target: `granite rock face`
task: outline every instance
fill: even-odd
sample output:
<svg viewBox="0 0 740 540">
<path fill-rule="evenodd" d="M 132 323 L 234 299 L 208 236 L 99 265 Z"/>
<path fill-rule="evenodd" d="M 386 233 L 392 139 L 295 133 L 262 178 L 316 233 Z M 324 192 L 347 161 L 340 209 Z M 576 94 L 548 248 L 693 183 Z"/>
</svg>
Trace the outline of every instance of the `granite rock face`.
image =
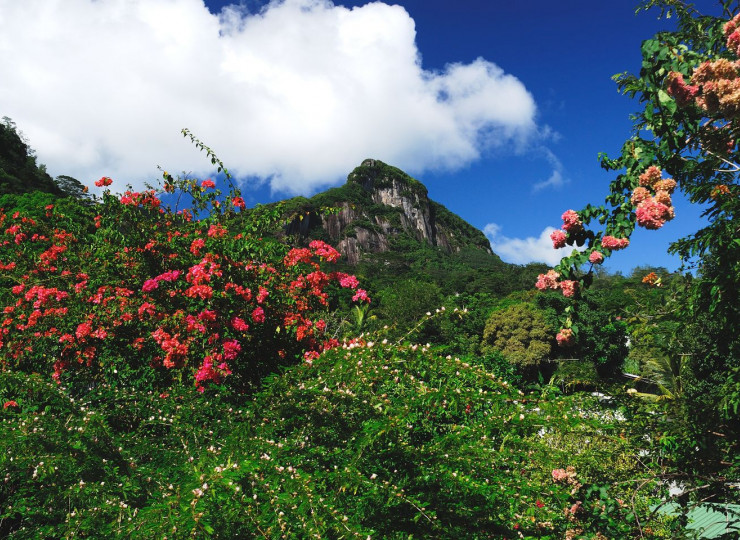
<svg viewBox="0 0 740 540">
<path fill-rule="evenodd" d="M 367 159 L 350 173 L 345 187 L 332 189 L 331 213 L 323 213 L 315 206 L 323 201 L 322 193 L 306 201 L 310 204 L 302 211 L 303 219 L 290 223 L 287 232 L 304 236 L 316 236 L 315 229 L 320 227 L 325 235 L 351 265 L 358 263 L 364 253 L 380 253 L 391 250 L 393 239 L 402 236 L 436 247 L 448 253 L 452 253 L 471 246 L 490 252 L 490 245 L 484 234 L 440 205 L 430 200 L 425 186 L 402 171 L 377 160 Z"/>
</svg>

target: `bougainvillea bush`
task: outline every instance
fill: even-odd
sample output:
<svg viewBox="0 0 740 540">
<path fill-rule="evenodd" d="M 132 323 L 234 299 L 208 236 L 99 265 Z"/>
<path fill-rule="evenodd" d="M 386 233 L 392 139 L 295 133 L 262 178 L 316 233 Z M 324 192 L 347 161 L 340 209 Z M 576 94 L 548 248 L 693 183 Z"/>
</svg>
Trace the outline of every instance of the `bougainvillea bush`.
<svg viewBox="0 0 740 540">
<path fill-rule="evenodd" d="M 628 406 L 601 402 L 590 396 L 560 396 L 554 388 L 532 393 L 522 392 L 478 365 L 440 354 L 422 345 L 351 342 L 323 353 L 310 364 L 304 362 L 268 379 L 262 391 L 236 407 L 211 390 L 203 395 L 182 385 L 168 394 L 99 385 L 83 396 L 72 397 L 47 376 L 0 372 L 0 401 L 14 401 L 0 412 L 4 436 L 0 441 L 0 535 L 11 538 L 309 538 L 544 538 L 679 538 L 670 519 L 652 511 L 667 485 L 659 481 L 664 469 L 658 439 L 649 423 L 659 420 L 659 415 L 639 415 Z"/>
<path fill-rule="evenodd" d="M 163 191 L 111 193 L 109 177 L 95 183 L 106 189 L 99 204 L 89 207 L 87 223 L 67 219 L 50 203 L 42 216 L 34 218 L 19 213 L 0 213 L 0 306 L 3 311 L 0 327 L 0 352 L 3 368 L 47 375 L 60 383 L 86 389 L 95 384 L 119 381 L 163 390 L 174 384 L 193 384 L 201 391 L 215 383 L 242 392 L 280 365 L 315 357 L 320 351 L 337 343 L 325 337 L 326 323 L 320 314 L 328 309 L 330 292 L 350 288 L 357 303 L 370 300 L 353 275 L 323 272 L 321 264 L 338 260 L 338 251 L 318 240 L 306 247 L 293 249 L 261 235 L 277 223 L 279 210 L 242 213 L 244 202 L 233 189 L 225 199 L 212 181 L 177 180 L 165 172 Z M 187 210 L 162 204 L 162 194 L 177 203 L 184 197 L 191 202 Z"/>
</svg>

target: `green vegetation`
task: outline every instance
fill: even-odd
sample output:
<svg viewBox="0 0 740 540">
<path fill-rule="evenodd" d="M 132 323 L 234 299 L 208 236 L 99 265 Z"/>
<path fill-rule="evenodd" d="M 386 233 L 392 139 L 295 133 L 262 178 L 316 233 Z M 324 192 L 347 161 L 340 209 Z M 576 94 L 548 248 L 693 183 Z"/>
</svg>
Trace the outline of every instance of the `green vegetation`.
<svg viewBox="0 0 740 540">
<path fill-rule="evenodd" d="M 551 352 L 553 347 L 553 328 L 548 326 L 544 314 L 533 305 L 528 303 L 519 303 L 493 312 L 487 321 L 484 330 L 481 350 L 484 354 L 499 351 L 508 359 L 517 365 L 531 367 L 538 367 L 540 363 L 549 360 L 552 356 Z"/>
<path fill-rule="evenodd" d="M 6 359 L 0 372 L 0 421 L 7 436 L 0 440 L 1 535 L 14 539 L 48 537 L 237 537 L 528 538 L 680 538 L 684 530 L 680 518 L 650 510 L 668 498 L 666 478 L 691 479 L 671 462 L 679 447 L 662 419 L 674 401 L 638 400 L 596 371 L 585 387 L 609 392 L 615 397 L 605 402 L 573 389 L 583 385 L 583 368 L 567 376 L 574 360 L 560 366 L 552 385 L 545 378 L 564 355 L 552 349 L 550 325 L 564 299 L 559 295 L 520 290 L 501 294 L 445 289 L 428 280 L 406 279 L 378 291 L 371 303 L 352 303 L 349 297 L 358 291 L 347 273 L 328 274 L 334 251 L 321 242 L 293 250 L 265 235 L 282 213 L 281 208 L 259 207 L 241 216 L 229 204 L 213 206 L 216 194 L 190 180 L 176 180 L 165 173 L 165 191 L 180 189 L 192 193 L 194 206 L 210 213 L 202 222 L 150 210 L 161 205 L 154 192 L 116 197 L 109 193 L 96 205 L 41 193 L 4 196 L 14 215 L 3 214 L 4 233 L 27 235 L 3 246 L 2 295 L 8 320 L 0 342 Z M 648 268 L 629 276 L 601 276 L 578 315 L 591 339 L 579 343 L 577 364 L 594 368 L 609 362 L 624 335 L 610 329 L 618 312 L 643 336 L 655 336 L 639 309 L 655 300 L 656 288 L 642 282 Z M 454 259 L 426 245 L 404 262 L 410 275 L 444 275 Z M 471 247 L 462 253 L 469 273 L 485 272 L 492 259 L 504 271 L 508 266 Z M 255 274 L 238 263 L 246 257 L 275 269 Z M 547 351 L 519 357 L 527 340 L 546 345 Z M 302 312 L 291 311 L 311 298 L 326 298 Z M 511 335 L 501 344 L 492 332 L 495 326 Z M 680 283 L 680 277 L 662 274 L 661 283 Z M 231 193 L 226 202 L 238 206 L 239 193 Z M 207 360 L 216 356 L 225 362 L 218 368 Z M 329 338 L 344 334 L 343 345 Z M 40 232 L 46 240 L 27 241 Z M 531 359 L 549 361 L 533 368 Z M 658 337 L 648 346 L 660 349 Z"/>
<path fill-rule="evenodd" d="M 680 20 L 680 31 L 645 43 L 641 78 L 622 78 L 623 85 L 661 107 L 644 111 L 640 117 L 658 138 L 650 142 L 635 136 L 623 157 L 606 164 L 628 170 L 612 189 L 629 198 L 628 184 L 655 160 L 672 173 L 691 196 L 714 200 L 709 228 L 678 244 L 677 251 L 695 257 L 697 273 L 681 275 L 645 266 L 626 276 L 602 273 L 591 258 L 606 236 L 579 229 L 602 210 L 566 213 L 571 241 L 588 243 L 586 252 L 565 261 L 556 277 L 541 265 L 512 266 L 485 250 L 476 231 L 440 206 L 429 204 L 438 223 L 457 244 L 449 251 L 407 232 L 389 236 L 390 251 L 365 253 L 355 265 L 341 263 L 320 220 L 349 209 L 359 216 L 342 234 L 361 228 L 379 233 L 377 218 L 403 226 L 401 211 L 375 202 L 360 175 L 414 196 L 427 196 L 423 186 L 392 166 L 365 161 L 344 186 L 316 196 L 247 210 L 236 187 L 223 195 L 213 182 L 163 176 L 162 187 L 89 200 L 74 178 L 62 177 L 27 193 L 12 179 L 0 199 L 0 426 L 0 536 L 14 540 L 44 538 L 357 538 L 692 539 L 701 533 L 688 519 L 697 503 L 708 501 L 729 520 L 728 539 L 738 530 L 737 500 L 740 375 L 736 322 L 738 274 L 735 183 L 714 181 L 718 164 L 703 140 L 677 163 L 669 158 L 671 130 L 691 130 L 706 119 L 699 105 L 686 112 L 658 88 L 671 69 L 687 71 L 710 51 L 727 56 L 720 21 L 698 17 L 678 2 L 663 5 Z M 34 175 L 41 171 L 11 123 L 5 123 L 2 172 L 19 180 L 22 161 Z M 628 234 L 638 217 L 622 202 L 604 218 L 609 233 Z M 191 210 L 179 213 L 167 206 L 165 194 L 193 201 Z M 226 169 L 210 149 L 184 131 L 221 171 Z M 287 234 L 274 234 L 289 215 Z M 719 159 L 726 164 L 738 161 L 733 153 Z M 683 487 L 681 496 L 671 496 L 671 485 Z M 625 367 L 637 380 L 620 378 Z"/>
<path fill-rule="evenodd" d="M 3 117 L 0 123 L 0 195 L 28 193 L 36 191 L 43 192 L 62 197 L 72 197 L 84 201 L 87 197 L 87 189 L 77 180 L 64 174 L 54 179 L 47 173 L 45 165 L 38 163 L 35 153 L 11 119 L 7 117 Z"/>
<path fill-rule="evenodd" d="M 620 436 L 631 424 L 616 419 L 616 409 L 605 409 L 594 399 L 523 393 L 478 366 L 443 357 L 422 347 L 365 345 L 352 349 L 335 349 L 313 362 L 267 380 L 263 391 L 254 398 L 236 403 L 217 394 L 201 396 L 184 388 L 162 395 L 104 386 L 72 400 L 63 389 L 34 375 L 2 374 L 4 392 L 23 396 L 22 405 L 4 412 L 3 425 L 8 436 L 0 441 L 5 479 L 2 533 L 14 538 L 112 535 L 117 538 L 190 537 L 285 537 L 484 538 L 522 534 L 527 538 L 563 538 L 567 530 L 599 531 L 608 537 L 632 537 L 636 529 L 635 512 L 647 516 L 657 463 L 635 459 L 635 452 L 648 447 L 644 441 L 638 446 Z M 652 537 L 670 537 L 668 518 L 651 519 Z"/>
<path fill-rule="evenodd" d="M 30 192 L 35 190 L 46 191 L 60 196 L 62 192 L 47 173 L 44 166 L 38 164 L 34 153 L 24 140 L 12 120 L 7 117 L 3 117 L 0 127 L 0 194 Z"/>
</svg>

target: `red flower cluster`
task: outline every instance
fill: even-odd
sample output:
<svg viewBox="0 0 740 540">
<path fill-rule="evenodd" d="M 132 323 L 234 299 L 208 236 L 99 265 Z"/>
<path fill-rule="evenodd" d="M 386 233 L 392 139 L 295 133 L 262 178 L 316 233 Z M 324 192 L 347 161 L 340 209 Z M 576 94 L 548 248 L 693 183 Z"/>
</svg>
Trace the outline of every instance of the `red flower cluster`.
<svg viewBox="0 0 740 540">
<path fill-rule="evenodd" d="M 173 384 L 190 376 L 199 390 L 204 390 L 207 382 L 248 381 L 260 361 L 271 364 L 292 358 L 310 358 L 339 344 L 325 337 L 327 322 L 316 317 L 317 309 L 328 305 L 329 295 L 340 287 L 353 290 L 355 301 L 371 301 L 354 275 L 323 272 L 320 262 L 333 263 L 340 254 L 325 242 L 314 241 L 306 248 L 290 250 L 261 262 L 262 252 L 275 253 L 273 244 L 268 251 L 240 227 L 239 235 L 229 231 L 232 223 L 212 208 L 208 221 L 193 219 L 193 212 L 164 209 L 153 189 L 142 193 L 127 191 L 118 199 L 106 196 L 80 239 L 63 229 L 63 216 L 47 215 L 40 223 L 17 214 L 11 218 L 0 211 L 6 241 L 0 243 L 0 270 L 11 284 L 6 290 L 6 305 L 0 305 L 5 318 L 0 322 L 0 363 L 15 369 L 49 372 L 57 382 L 79 376 L 85 381 L 108 376 L 111 362 L 123 362 L 156 370 L 162 380 Z M 216 185 L 208 179 L 199 185 L 186 181 L 199 216 L 210 200 L 202 190 Z M 233 195 L 231 204 L 241 208 L 244 200 Z M 31 241 L 21 254 L 14 243 Z M 100 186 L 110 185 L 107 179 L 100 179 Z M 168 191 L 173 192 L 176 186 L 170 181 Z M 227 377 L 238 370 L 240 378 Z"/>
<path fill-rule="evenodd" d="M 154 191 L 150 190 L 142 192 L 133 192 L 127 190 L 120 199 L 120 202 L 124 205 L 135 206 L 139 206 L 144 208 L 157 209 L 161 206 L 161 200 L 156 195 Z"/>
<path fill-rule="evenodd" d="M 246 204 L 242 197 L 235 197 L 231 200 L 233 205 L 241 210 L 243 210 L 246 208 Z"/>
<path fill-rule="evenodd" d="M 112 183 L 112 179 L 108 177 L 103 177 L 96 181 L 95 181 L 94 185 L 98 187 L 110 186 Z"/>
</svg>

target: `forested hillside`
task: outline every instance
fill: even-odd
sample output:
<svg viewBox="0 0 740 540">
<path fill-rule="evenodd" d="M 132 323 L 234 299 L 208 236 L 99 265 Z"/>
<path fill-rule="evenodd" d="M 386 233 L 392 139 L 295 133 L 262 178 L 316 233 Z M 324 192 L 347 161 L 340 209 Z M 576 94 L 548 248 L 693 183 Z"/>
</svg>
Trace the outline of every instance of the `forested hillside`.
<svg viewBox="0 0 740 540">
<path fill-rule="evenodd" d="M 77 180 L 71 177 L 63 175 L 53 178 L 48 174 L 45 166 L 39 163 L 34 151 L 30 146 L 14 122 L 9 117 L 3 117 L 0 123 L 0 195 L 28 193 L 36 191 L 51 194 L 57 196 L 69 196 L 82 199 L 86 197 L 87 189 Z"/>
</svg>

